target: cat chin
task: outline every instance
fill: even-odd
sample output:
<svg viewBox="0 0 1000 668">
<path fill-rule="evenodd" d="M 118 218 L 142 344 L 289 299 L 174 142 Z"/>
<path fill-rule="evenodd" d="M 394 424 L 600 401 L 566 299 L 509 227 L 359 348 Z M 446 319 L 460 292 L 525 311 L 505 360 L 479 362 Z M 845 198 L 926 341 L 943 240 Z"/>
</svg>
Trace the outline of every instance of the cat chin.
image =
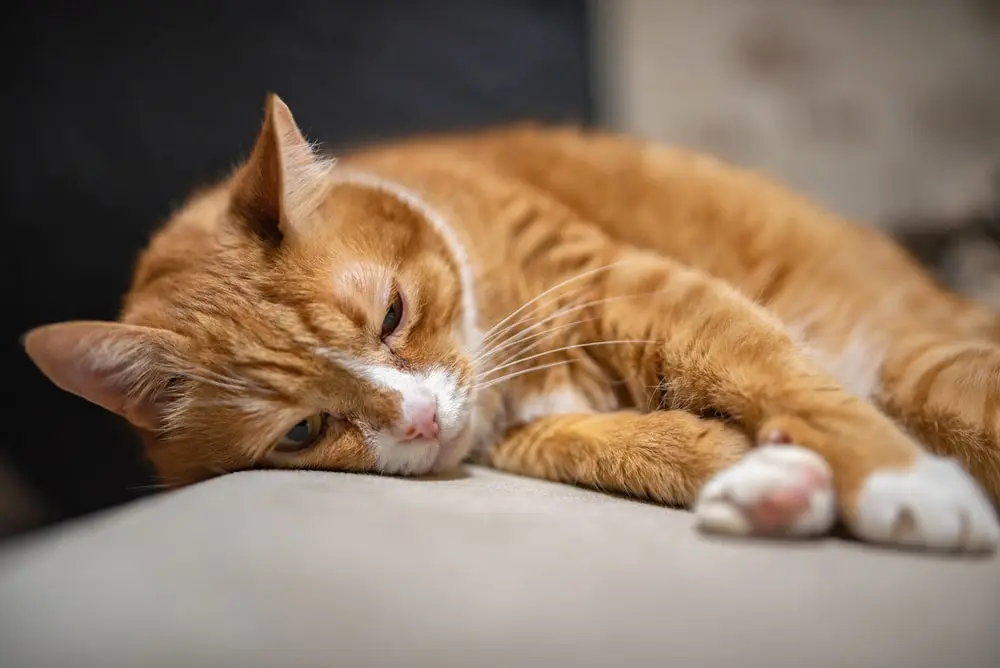
<svg viewBox="0 0 1000 668">
<path fill-rule="evenodd" d="M 455 470 L 464 461 L 471 451 L 472 444 L 471 429 L 467 426 L 457 437 L 440 442 L 438 451 L 432 464 L 429 472 L 435 474 L 446 473 Z"/>
<path fill-rule="evenodd" d="M 422 439 L 401 444 L 393 438 L 391 442 L 376 443 L 378 461 L 375 469 L 382 474 L 406 476 L 417 476 L 450 472 L 457 468 L 467 456 L 471 448 L 470 430 L 466 428 L 455 437 L 438 441 Z"/>
</svg>

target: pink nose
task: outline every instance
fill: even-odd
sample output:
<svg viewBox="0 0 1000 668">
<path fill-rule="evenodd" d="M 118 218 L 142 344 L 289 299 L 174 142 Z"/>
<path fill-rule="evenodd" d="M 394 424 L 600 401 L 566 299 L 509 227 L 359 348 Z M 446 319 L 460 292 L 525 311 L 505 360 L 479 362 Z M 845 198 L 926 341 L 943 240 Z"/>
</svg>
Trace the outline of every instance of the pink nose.
<svg viewBox="0 0 1000 668">
<path fill-rule="evenodd" d="M 402 423 L 400 431 L 402 440 L 407 441 L 415 440 L 419 438 L 436 439 L 439 433 L 439 426 L 437 420 L 436 402 L 432 398 L 428 401 L 421 401 L 419 405 L 410 407 Z"/>
</svg>

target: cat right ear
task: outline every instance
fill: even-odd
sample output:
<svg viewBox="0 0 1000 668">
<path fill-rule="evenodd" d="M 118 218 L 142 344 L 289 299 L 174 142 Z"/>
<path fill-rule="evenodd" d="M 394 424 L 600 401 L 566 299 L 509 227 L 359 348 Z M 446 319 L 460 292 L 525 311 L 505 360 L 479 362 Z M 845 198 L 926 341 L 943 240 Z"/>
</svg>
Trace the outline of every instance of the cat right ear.
<svg viewBox="0 0 1000 668">
<path fill-rule="evenodd" d="M 89 322 L 81 321 L 45 325 L 32 330 L 25 335 L 22 341 L 28 355 L 43 373 L 57 386 L 121 416 L 140 429 L 154 430 L 159 426 L 164 392 L 171 378 L 171 360 L 177 360 L 180 341 L 178 335 L 164 330 L 107 322 Z"/>
<path fill-rule="evenodd" d="M 285 238 L 302 231 L 326 190 L 332 162 L 316 154 L 297 126 L 289 108 L 277 95 L 271 94 L 267 100 L 264 122 L 249 158 L 236 174 L 232 189 L 232 206 L 234 211 L 258 236 L 271 245 L 277 245 Z"/>
</svg>

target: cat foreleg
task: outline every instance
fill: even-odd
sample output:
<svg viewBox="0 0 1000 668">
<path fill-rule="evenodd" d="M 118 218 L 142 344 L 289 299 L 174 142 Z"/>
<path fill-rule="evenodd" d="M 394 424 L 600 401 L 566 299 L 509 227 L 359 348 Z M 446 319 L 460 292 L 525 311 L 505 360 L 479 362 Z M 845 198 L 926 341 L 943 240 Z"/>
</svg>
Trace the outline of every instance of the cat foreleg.
<svg viewBox="0 0 1000 668">
<path fill-rule="evenodd" d="M 737 463 L 751 446 L 751 441 L 742 431 L 719 421 L 703 419 L 683 411 L 659 411 L 651 413 L 617 411 L 608 413 L 551 415 L 510 430 L 503 441 L 494 447 L 489 456 L 489 463 L 496 468 L 517 474 L 588 487 L 678 506 L 691 506 L 706 482 L 719 472 Z"/>
<path fill-rule="evenodd" d="M 831 469 L 839 516 L 857 537 L 875 542 L 943 550 L 992 550 L 1000 540 L 1000 529 L 992 506 L 970 475 L 951 461 L 934 458 L 867 399 L 851 394 L 802 351 L 773 315 L 726 284 L 669 260 L 638 253 L 630 266 L 603 274 L 598 296 L 606 299 L 595 339 L 645 339 L 654 341 L 640 350 L 596 346 L 588 353 L 611 373 L 631 383 L 637 395 L 642 388 L 664 382 L 669 388 L 672 405 L 710 414 L 721 414 L 754 435 L 757 445 L 798 445 L 819 455 Z M 607 295 L 649 294 L 642 308 Z"/>
</svg>

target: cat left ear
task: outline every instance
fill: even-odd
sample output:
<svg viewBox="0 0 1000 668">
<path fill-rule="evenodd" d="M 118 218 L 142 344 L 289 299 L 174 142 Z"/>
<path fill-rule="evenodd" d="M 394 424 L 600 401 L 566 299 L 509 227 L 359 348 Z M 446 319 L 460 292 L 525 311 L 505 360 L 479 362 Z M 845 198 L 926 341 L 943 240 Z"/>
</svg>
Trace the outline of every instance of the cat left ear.
<svg viewBox="0 0 1000 668">
<path fill-rule="evenodd" d="M 179 357 L 180 336 L 164 330 L 107 322 L 80 322 L 58 323 L 39 327 L 27 333 L 22 341 L 27 353 L 39 369 L 57 386 L 121 416 L 138 428 L 155 431 L 160 422 L 166 390 L 173 375 L 171 371 L 176 366 L 171 362 Z"/>
<path fill-rule="evenodd" d="M 235 177 L 232 192 L 232 208 L 256 234 L 269 243 L 276 245 L 286 238 L 302 232 L 326 191 L 332 162 L 317 155 L 298 127 L 289 108 L 277 95 L 270 94 L 267 101 L 264 122 L 250 156 Z"/>
</svg>

